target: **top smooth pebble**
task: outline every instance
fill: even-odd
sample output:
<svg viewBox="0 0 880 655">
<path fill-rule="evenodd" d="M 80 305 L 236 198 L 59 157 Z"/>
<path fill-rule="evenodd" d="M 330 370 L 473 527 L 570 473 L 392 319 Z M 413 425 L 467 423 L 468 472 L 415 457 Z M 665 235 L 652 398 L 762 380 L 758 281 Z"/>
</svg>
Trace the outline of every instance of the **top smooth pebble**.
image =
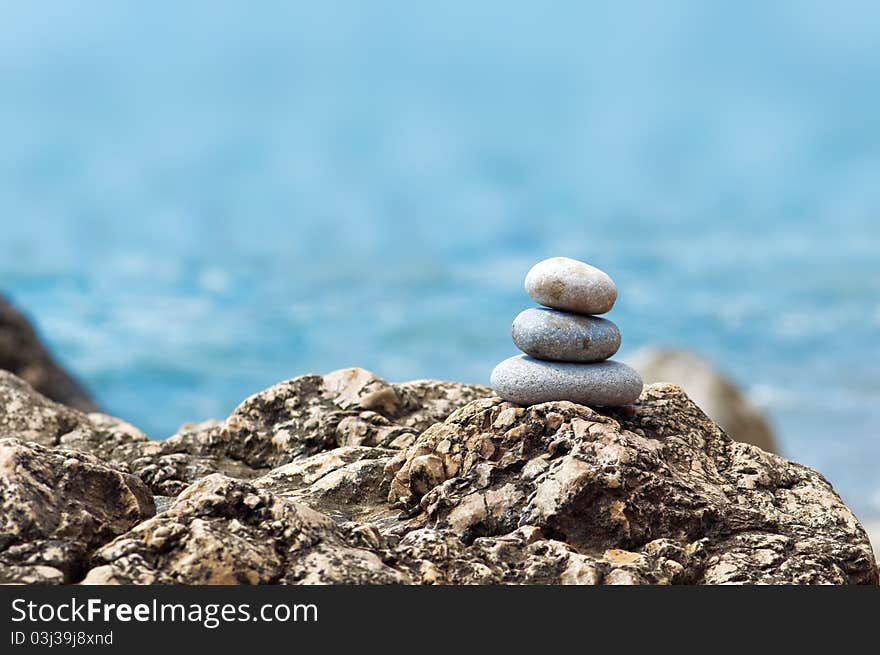
<svg viewBox="0 0 880 655">
<path fill-rule="evenodd" d="M 525 290 L 534 301 L 542 305 L 555 309 L 582 314 L 602 314 L 611 310 L 617 298 L 617 288 L 611 277 L 601 270 L 583 262 L 565 257 L 554 257 L 542 261 L 534 265 L 527 274 L 525 281 Z"/>
</svg>

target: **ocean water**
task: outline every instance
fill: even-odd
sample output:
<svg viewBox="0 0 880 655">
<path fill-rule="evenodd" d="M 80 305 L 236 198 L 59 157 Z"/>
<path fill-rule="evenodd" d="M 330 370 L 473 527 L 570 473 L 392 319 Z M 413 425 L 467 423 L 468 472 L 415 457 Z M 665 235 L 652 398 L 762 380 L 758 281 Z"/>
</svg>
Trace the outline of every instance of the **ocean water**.
<svg viewBox="0 0 880 655">
<path fill-rule="evenodd" d="M 620 300 L 610 315 L 623 331 L 623 357 L 646 344 L 693 348 L 735 378 L 774 420 L 785 455 L 821 470 L 862 518 L 880 516 L 880 49 L 880 9 L 873 3 L 739 3 L 726 9 L 697 2 L 533 5 L 515 8 L 509 3 L 345 3 L 323 8 L 283 4 L 159 3 L 135 9 L 115 3 L 9 4 L 0 27 L 0 287 L 31 314 L 62 361 L 82 378 L 108 412 L 128 419 L 156 438 L 168 437 L 182 422 L 226 416 L 244 397 L 285 378 L 357 364 L 394 381 L 426 377 L 485 383 L 494 364 L 516 352 L 508 333 L 513 316 L 530 304 L 521 283 L 531 263 L 555 254 L 585 259 L 609 271 L 620 287 Z"/>
</svg>

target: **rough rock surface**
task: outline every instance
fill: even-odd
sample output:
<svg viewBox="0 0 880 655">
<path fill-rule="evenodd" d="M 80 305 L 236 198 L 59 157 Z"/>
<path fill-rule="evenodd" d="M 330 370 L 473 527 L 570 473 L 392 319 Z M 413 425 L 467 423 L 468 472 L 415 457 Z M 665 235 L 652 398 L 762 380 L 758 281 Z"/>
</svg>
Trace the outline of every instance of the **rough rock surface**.
<svg viewBox="0 0 880 655">
<path fill-rule="evenodd" d="M 409 581 L 402 573 L 384 564 L 376 552 L 347 544 L 339 526 L 331 519 L 303 505 L 257 489 L 252 484 L 214 474 L 192 485 L 163 513 L 143 523 L 99 550 L 94 557 L 96 565 L 83 581 L 87 584 L 152 584 L 156 583 L 229 584 L 401 583 Z"/>
<path fill-rule="evenodd" d="M 632 559 L 660 550 L 682 568 L 671 581 L 691 583 L 875 583 L 877 574 L 869 541 L 855 518 L 820 474 L 747 444 L 732 441 L 674 385 L 648 386 L 636 406 L 600 412 L 576 404 L 557 402 L 523 408 L 493 398 L 471 403 L 430 429 L 394 461 L 390 499 L 404 506 L 416 506 L 431 527 L 452 530 L 467 542 L 479 536 L 504 535 L 526 524 L 588 556 L 611 551 Z"/>
<path fill-rule="evenodd" d="M 337 520 L 375 519 L 382 515 L 390 517 L 396 513 L 385 503 L 390 485 L 385 473 L 387 467 L 398 450 L 359 446 L 343 446 L 283 465 L 254 480 L 255 486 L 279 495 L 297 500 L 327 514 Z"/>
<path fill-rule="evenodd" d="M 326 376 L 308 375 L 283 382 L 246 399 L 226 421 L 213 420 L 184 425 L 175 435 L 164 441 L 153 441 L 125 421 L 99 413 L 86 414 L 47 399 L 18 377 L 0 370 L 0 437 L 14 437 L 52 447 L 62 447 L 91 454 L 137 474 L 160 496 L 176 496 L 189 484 L 215 472 L 242 479 L 256 478 L 283 464 L 337 447 L 366 446 L 398 449 L 412 443 L 423 430 L 475 398 L 492 396 L 490 388 L 429 380 L 390 384 L 364 369 L 340 369 Z"/>
<path fill-rule="evenodd" d="M 753 444 L 769 452 L 780 453 L 770 422 L 738 387 L 734 382 L 715 369 L 711 364 L 694 354 L 683 350 L 651 348 L 636 353 L 629 363 L 639 372 L 646 384 L 665 382 L 681 386 L 693 401 L 733 439 Z"/>
<path fill-rule="evenodd" d="M 50 447 L 60 447 L 92 454 L 103 460 L 124 463 L 132 459 L 161 450 L 161 444 L 150 439 L 136 428 L 116 418 L 99 413 L 86 414 L 45 397 L 19 377 L 5 371 L 0 371 L 0 438 L 12 437 Z"/>
<path fill-rule="evenodd" d="M 253 478 L 284 464 L 338 447 L 359 446 L 399 449 L 412 443 L 423 430 L 473 399 L 490 396 L 492 392 L 486 387 L 427 380 L 392 385 L 364 369 L 353 368 L 336 371 L 324 376 L 308 375 L 285 381 L 248 398 L 224 421 L 189 425 L 161 444 L 161 450 L 130 461 L 132 468 L 148 482 L 155 493 L 174 496 L 188 484 L 212 472 L 218 472 L 237 478 Z"/>
<path fill-rule="evenodd" d="M 24 380 L 4 370 L 0 370 L 0 438 L 12 436 L 50 446 L 57 445 L 61 436 L 88 422 L 86 415 L 76 410 L 50 400 L 37 392 Z"/>
<path fill-rule="evenodd" d="M 322 376 L 306 376 L 281 383 L 246 400 L 227 420 L 188 425 L 166 442 L 152 442 L 130 425 L 105 415 L 80 413 L 48 401 L 12 376 L 0 377 L 0 436 L 39 440 L 46 448 L 10 438 L 0 442 L 12 455 L 2 458 L 0 573 L 7 580 L 42 582 L 133 583 L 676 584 L 751 583 L 877 583 L 877 570 L 866 533 L 820 474 L 727 436 L 675 385 L 650 385 L 633 406 L 598 410 L 564 401 L 523 407 L 501 400 L 484 387 L 427 381 L 392 385 L 359 368 Z M 66 447 L 89 452 L 109 462 L 69 452 Z"/>
<path fill-rule="evenodd" d="M 84 574 L 89 555 L 93 550 L 153 515 L 155 510 L 151 493 L 138 478 L 115 469 L 86 454 L 50 449 L 11 438 L 0 439 L 0 582 L 55 583 L 77 581 Z"/>
<path fill-rule="evenodd" d="M 0 295 L 0 369 L 12 372 L 26 381 L 41 393 L 54 400 L 87 412 L 97 411 L 97 407 L 83 386 L 68 373 L 60 367 L 42 343 L 33 327 L 26 317 L 4 298 Z"/>
</svg>

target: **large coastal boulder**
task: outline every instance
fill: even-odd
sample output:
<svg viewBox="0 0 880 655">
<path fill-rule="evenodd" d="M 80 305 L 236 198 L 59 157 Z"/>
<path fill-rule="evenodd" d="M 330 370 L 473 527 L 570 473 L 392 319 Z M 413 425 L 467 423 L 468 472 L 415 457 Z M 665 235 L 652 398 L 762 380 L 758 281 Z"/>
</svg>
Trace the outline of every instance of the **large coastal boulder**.
<svg viewBox="0 0 880 655">
<path fill-rule="evenodd" d="M 676 553 L 668 557 L 682 567 L 672 581 L 703 584 L 728 583 L 875 583 L 877 572 L 866 532 L 820 474 L 753 446 L 729 439 L 677 386 L 651 385 L 633 407 L 600 411 L 566 402 L 552 402 L 525 408 L 495 399 L 475 400 L 428 430 L 388 466 L 393 476 L 389 500 L 407 508 L 418 522 L 460 535 L 465 544 L 484 536 L 498 537 L 527 525 L 591 558 L 610 552 L 633 561 L 653 552 Z"/>
<path fill-rule="evenodd" d="M 0 583 L 60 583 L 78 581 L 85 572 L 88 559 L 92 551 L 153 515 L 155 511 L 152 495 L 140 479 L 110 466 L 89 455 L 62 450 L 54 450 L 12 438 L 0 439 Z"/>
<path fill-rule="evenodd" d="M 188 442 L 206 445 L 199 455 L 177 452 L 181 458 L 233 457 L 247 467 L 249 481 L 214 474 L 186 488 L 165 512 L 97 551 L 88 582 L 347 582 L 563 584 L 876 583 L 877 571 L 866 533 L 825 480 L 814 471 L 728 437 L 675 385 L 651 385 L 632 407 L 599 410 L 563 401 L 522 408 L 476 389 L 455 389 L 456 397 L 476 394 L 442 421 L 425 426 L 434 415 L 417 410 L 407 414 L 393 407 L 398 387 L 358 372 L 360 393 L 337 394 L 325 380 L 310 376 L 284 383 L 250 399 L 223 424 L 192 429 Z M 278 516 L 301 516 L 306 505 L 314 512 L 309 520 L 281 518 L 311 536 L 280 535 L 271 526 Z M 378 410 L 351 409 L 362 395 L 390 403 Z M 351 433 L 341 426 L 347 418 L 361 426 L 367 424 Z M 321 573 L 317 574 L 310 548 L 317 548 Z M 407 416 L 427 416 L 407 426 Z M 248 457 L 245 442 L 256 448 Z"/>
<path fill-rule="evenodd" d="M 7 300 L 0 295 L 0 369 L 12 372 L 23 379 L 44 395 L 56 401 L 86 412 L 97 411 L 97 407 L 84 387 L 59 365 L 43 344 L 29 320 Z"/>
<path fill-rule="evenodd" d="M 780 453 L 779 448 L 770 422 L 739 388 L 735 382 L 713 367 L 710 363 L 691 352 L 675 349 L 649 348 L 636 353 L 629 362 L 639 373 L 646 384 L 665 382 L 681 386 L 693 401 L 733 439 L 755 445 L 768 452 Z"/>
<path fill-rule="evenodd" d="M 563 401 L 524 407 L 501 400 L 484 387 L 432 381 L 391 384 L 362 369 L 347 369 L 322 376 L 302 376 L 248 398 L 228 419 L 187 425 L 167 442 L 153 442 L 130 424 L 102 414 L 86 414 L 49 401 L 10 373 L 0 376 L 0 581 L 116 583 L 260 583 L 551 584 L 877 583 L 875 560 L 865 531 L 820 474 L 749 444 L 733 441 L 675 385 L 648 385 L 635 405 L 614 409 L 596 409 Z"/>
</svg>

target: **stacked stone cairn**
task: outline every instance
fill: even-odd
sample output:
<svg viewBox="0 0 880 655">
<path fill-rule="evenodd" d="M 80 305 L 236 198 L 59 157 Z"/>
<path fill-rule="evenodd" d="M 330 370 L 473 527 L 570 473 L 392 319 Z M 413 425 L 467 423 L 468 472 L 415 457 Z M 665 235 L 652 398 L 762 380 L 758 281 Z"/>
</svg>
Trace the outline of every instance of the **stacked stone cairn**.
<svg viewBox="0 0 880 655">
<path fill-rule="evenodd" d="M 643 384 L 639 374 L 629 366 L 609 359 L 619 348 L 621 341 L 619 329 L 612 321 L 596 316 L 610 311 L 617 298 L 617 286 L 606 273 L 588 264 L 566 257 L 555 257 L 538 262 L 528 273 L 525 280 L 525 290 L 532 299 L 545 307 L 525 309 L 513 321 L 512 336 L 515 345 L 525 354 L 512 357 L 497 365 L 491 375 L 491 384 L 497 394 L 505 400 L 525 406 L 546 402 L 565 400 L 585 405 L 604 406 L 621 406 L 633 403 L 641 393 Z"/>
</svg>

